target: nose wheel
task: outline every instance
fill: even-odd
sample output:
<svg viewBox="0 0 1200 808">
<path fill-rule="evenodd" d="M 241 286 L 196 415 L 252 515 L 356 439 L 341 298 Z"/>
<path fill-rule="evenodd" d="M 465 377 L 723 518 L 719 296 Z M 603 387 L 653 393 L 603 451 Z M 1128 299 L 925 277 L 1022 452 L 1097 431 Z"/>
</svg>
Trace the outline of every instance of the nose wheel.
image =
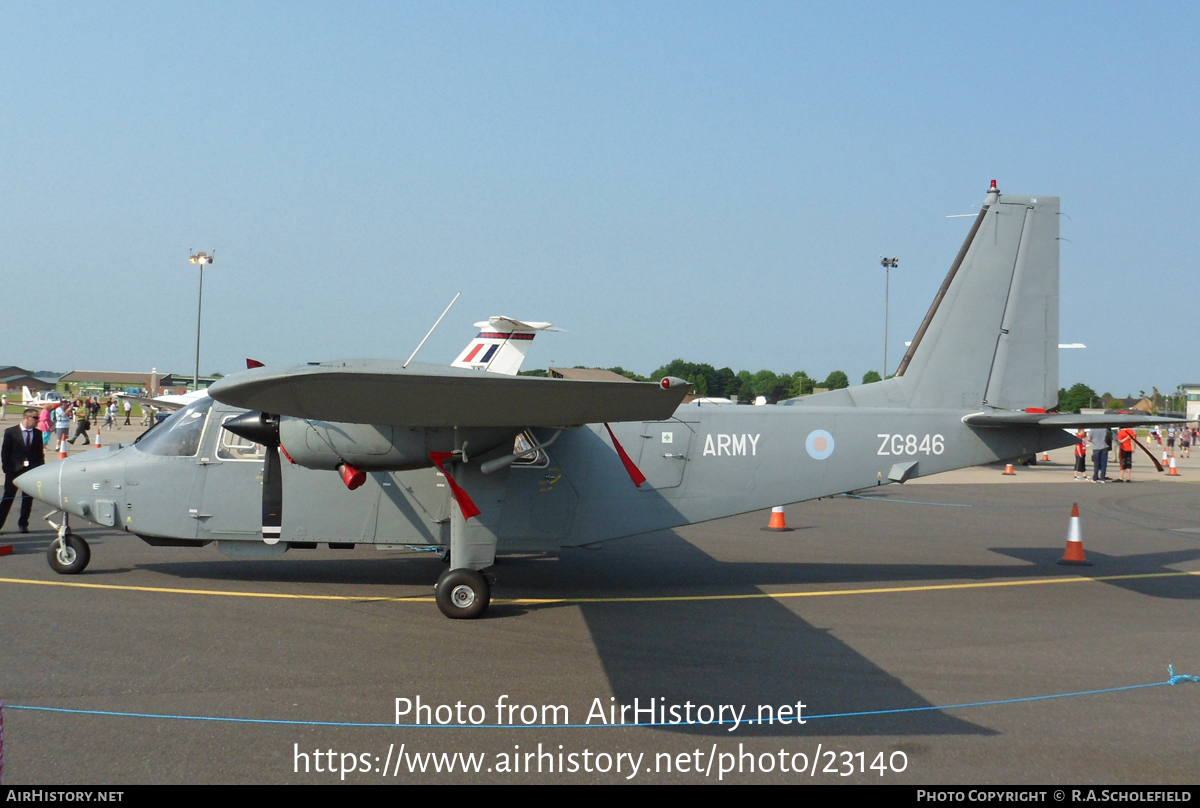
<svg viewBox="0 0 1200 808">
<path fill-rule="evenodd" d="M 68 532 L 51 542 L 47 549 L 47 557 L 50 567 L 57 573 L 67 575 L 81 573 L 87 566 L 90 560 L 90 548 L 86 541 L 75 534 Z"/>
<path fill-rule="evenodd" d="M 70 531 L 68 514 L 64 513 L 62 525 L 55 524 L 51 519 L 53 512 L 45 517 L 46 521 L 57 530 L 57 537 L 47 548 L 47 557 L 50 567 L 57 573 L 67 575 L 81 573 L 87 566 L 90 560 L 90 548 L 86 541 Z"/>
<path fill-rule="evenodd" d="M 452 619 L 469 619 L 478 617 L 487 609 L 490 602 L 490 586 L 487 580 L 480 572 L 467 568 L 446 570 L 439 578 L 436 588 L 436 600 L 439 610 L 446 616 Z"/>
</svg>

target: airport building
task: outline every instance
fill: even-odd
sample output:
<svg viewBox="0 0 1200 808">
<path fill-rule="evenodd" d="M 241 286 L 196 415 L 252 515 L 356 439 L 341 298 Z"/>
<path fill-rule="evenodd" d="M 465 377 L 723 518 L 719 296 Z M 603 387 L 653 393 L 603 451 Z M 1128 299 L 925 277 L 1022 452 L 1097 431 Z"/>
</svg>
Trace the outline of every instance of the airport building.
<svg viewBox="0 0 1200 808">
<path fill-rule="evenodd" d="M 1183 384 L 1181 386 L 1186 396 L 1186 416 L 1189 422 L 1193 422 L 1200 421 L 1200 384 Z"/>
<path fill-rule="evenodd" d="M 160 373 L 153 369 L 149 372 L 130 372 L 74 370 L 59 378 L 57 388 L 60 393 L 82 396 L 106 395 L 118 392 L 137 394 L 146 393 L 153 396 L 168 394 L 184 394 L 191 388 L 191 375 Z M 199 382 L 201 387 L 205 388 L 216 382 L 217 377 L 200 377 Z"/>
<path fill-rule="evenodd" d="M 54 383 L 35 377 L 33 372 L 17 366 L 0 366 L 0 391 L 21 393 L 23 387 L 27 387 L 34 393 L 55 389 Z"/>
</svg>

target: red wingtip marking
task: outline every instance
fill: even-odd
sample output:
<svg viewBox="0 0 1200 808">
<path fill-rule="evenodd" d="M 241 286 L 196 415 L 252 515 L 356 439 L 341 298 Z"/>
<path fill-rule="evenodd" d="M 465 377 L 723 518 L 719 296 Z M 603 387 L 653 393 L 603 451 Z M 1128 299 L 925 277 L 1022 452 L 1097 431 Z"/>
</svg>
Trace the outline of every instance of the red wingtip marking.
<svg viewBox="0 0 1200 808">
<path fill-rule="evenodd" d="M 605 423 L 606 428 L 614 446 L 626 470 L 636 487 L 640 487 L 646 480 L 645 476 L 641 472 L 629 457 L 615 436 L 609 425 Z"/>
<path fill-rule="evenodd" d="M 479 516 L 481 512 L 473 502 L 467 493 L 461 488 L 444 468 L 444 462 L 454 454 L 450 452 L 430 452 L 428 456 L 433 463 L 443 473 L 462 512 L 465 520 Z"/>
<path fill-rule="evenodd" d="M 251 358 L 247 358 L 246 361 L 247 369 L 251 369 L 266 366 L 261 362 Z"/>
</svg>

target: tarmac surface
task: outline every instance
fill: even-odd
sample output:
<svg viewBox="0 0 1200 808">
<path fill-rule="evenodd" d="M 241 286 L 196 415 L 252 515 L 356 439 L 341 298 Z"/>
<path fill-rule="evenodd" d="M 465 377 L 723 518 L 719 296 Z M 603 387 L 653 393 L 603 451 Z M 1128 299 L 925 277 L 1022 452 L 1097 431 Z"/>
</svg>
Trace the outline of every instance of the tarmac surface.
<svg viewBox="0 0 1200 808">
<path fill-rule="evenodd" d="M 14 512 L 0 537 L 15 553 L 0 558 L 0 698 L 4 699 L 4 783 L 624 782 L 637 761 L 633 782 L 1194 783 L 1200 770 L 1200 682 L 1167 683 L 1169 672 L 1200 675 L 1200 488 L 1200 458 L 1179 460 L 1180 477 L 1157 474 L 1139 457 L 1135 485 L 1073 483 L 1069 450 L 1056 451 L 1052 461 L 1004 478 L 999 467 L 985 467 L 788 507 L 789 533 L 762 532 L 769 514 L 760 512 L 554 554 L 501 558 L 492 608 L 481 621 L 448 621 L 430 598 L 442 564 L 433 554 L 402 551 L 292 551 L 279 560 L 234 560 L 212 549 L 153 548 L 131 536 L 97 528 L 76 528 L 92 545 L 92 564 L 82 576 L 57 576 L 47 567 L 44 549 L 52 535 L 35 507 L 35 533 L 17 535 Z M 802 705 L 806 723 L 626 727 L 602 725 L 595 710 L 636 700 L 707 716 L 697 705 L 745 705 L 744 719 L 756 717 L 760 705 Z M 481 726 L 397 727 L 396 700 L 419 697 L 424 704 L 462 705 L 462 723 L 483 717 Z M 1089 567 L 1060 566 L 1072 502 L 1079 502 Z M 426 753 L 480 754 L 479 772 L 438 772 Z M 496 716 L 502 695 L 506 704 L 538 707 Z M 542 705 L 565 705 L 556 726 Z"/>
</svg>

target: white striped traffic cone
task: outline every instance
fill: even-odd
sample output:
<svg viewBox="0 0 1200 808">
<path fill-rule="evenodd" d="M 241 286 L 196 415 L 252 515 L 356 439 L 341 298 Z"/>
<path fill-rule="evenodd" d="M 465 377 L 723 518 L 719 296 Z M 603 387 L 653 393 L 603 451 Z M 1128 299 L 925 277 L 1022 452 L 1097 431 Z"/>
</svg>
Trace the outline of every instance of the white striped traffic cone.
<svg viewBox="0 0 1200 808">
<path fill-rule="evenodd" d="M 1168 476 L 1179 476 L 1176 466 L 1176 459 L 1171 456 L 1169 464 Z"/>
<path fill-rule="evenodd" d="M 1061 565 L 1086 566 L 1092 566 L 1086 559 L 1083 547 L 1081 531 L 1081 523 L 1077 502 L 1072 509 L 1069 525 L 1068 538 L 1064 556 L 1057 563 Z"/>
<path fill-rule="evenodd" d="M 780 532 L 787 532 L 793 529 L 786 526 L 785 510 L 784 506 L 773 506 L 768 526 L 760 529 L 765 531 Z"/>
</svg>

